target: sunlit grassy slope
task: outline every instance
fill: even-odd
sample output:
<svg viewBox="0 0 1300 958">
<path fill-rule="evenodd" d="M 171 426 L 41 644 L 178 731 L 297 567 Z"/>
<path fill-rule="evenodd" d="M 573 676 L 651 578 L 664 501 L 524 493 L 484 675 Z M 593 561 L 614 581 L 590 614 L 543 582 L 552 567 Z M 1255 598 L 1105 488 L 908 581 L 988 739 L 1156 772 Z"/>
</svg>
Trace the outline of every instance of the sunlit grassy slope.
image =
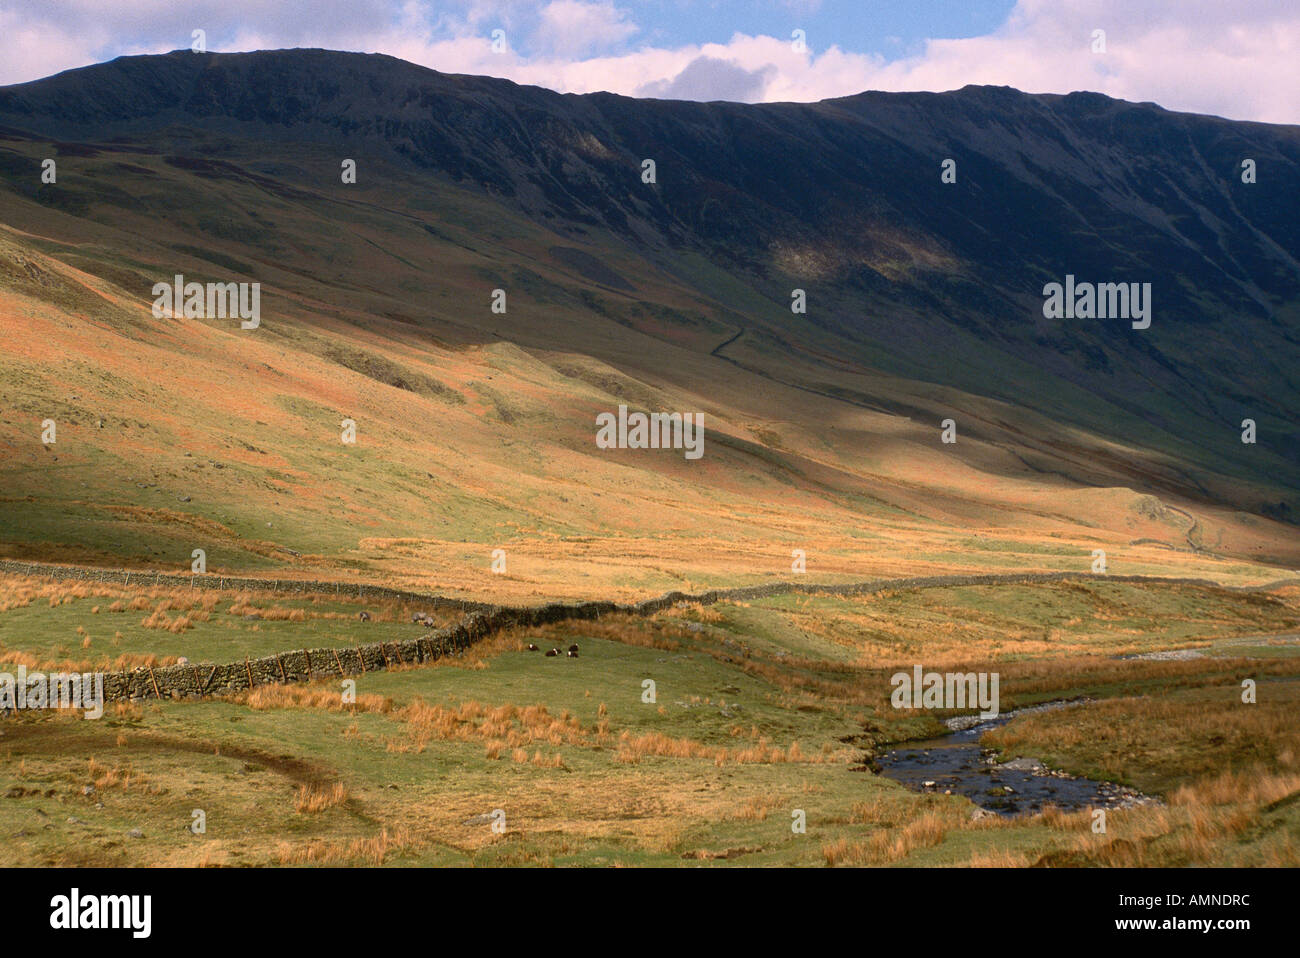
<svg viewBox="0 0 1300 958">
<path fill-rule="evenodd" d="M 564 595 L 622 595 L 789 577 L 793 550 L 805 550 L 809 577 L 830 580 L 947 570 L 1088 569 L 1101 548 L 1112 571 L 1206 575 L 1229 583 L 1274 580 L 1300 559 L 1293 527 L 1165 490 L 1195 485 L 1231 501 L 1271 501 L 1284 493 L 1268 486 L 1268 445 L 1242 446 L 1236 466 L 1171 426 L 1160 431 L 1088 394 L 1053 383 L 1071 409 L 1060 421 L 1034 410 L 1038 371 L 1006 369 L 1028 397 L 1023 407 L 899 374 L 889 354 L 867 355 L 757 292 L 720 265 L 687 251 L 636 250 L 595 228 L 557 234 L 478 193 L 376 161 L 353 187 L 339 184 L 335 157 L 299 144 L 260 161 L 195 161 L 122 147 L 68 149 L 55 187 L 36 183 L 40 158 L 60 147 L 12 134 L 0 140 L 7 189 L 0 191 L 0 554 L 65 562 L 188 569 L 192 549 L 205 549 L 209 569 L 354 576 L 515 600 Z M 691 463 L 678 451 L 600 451 L 594 444 L 595 416 L 622 403 L 645 410 L 700 411 L 706 418 L 705 458 Z M 152 318 L 150 288 L 178 272 L 197 280 L 259 280 L 263 285 L 261 328 L 245 332 L 236 322 Z M 940 420 L 956 419 L 958 443 L 940 443 Z M 506 575 L 488 573 L 494 548 L 507 550 Z M 340 441 L 342 419 L 357 421 L 356 445 Z M 959 347 L 975 363 L 985 349 L 975 336 Z M 509 296 L 504 316 L 489 310 L 494 288 Z M 41 443 L 45 419 L 56 422 L 57 442 Z M 761 330 L 780 328 L 784 346 Z"/>
</svg>

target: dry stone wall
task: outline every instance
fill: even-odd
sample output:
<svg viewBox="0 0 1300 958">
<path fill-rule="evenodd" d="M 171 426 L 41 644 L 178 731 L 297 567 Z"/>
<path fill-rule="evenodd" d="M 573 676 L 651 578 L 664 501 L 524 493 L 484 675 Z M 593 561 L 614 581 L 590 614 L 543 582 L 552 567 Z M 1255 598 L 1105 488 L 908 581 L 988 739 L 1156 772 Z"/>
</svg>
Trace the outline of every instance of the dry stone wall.
<svg viewBox="0 0 1300 958">
<path fill-rule="evenodd" d="M 418 664 L 464 653 L 470 646 L 503 629 L 535 626 L 569 620 L 589 620 L 616 613 L 645 617 L 679 605 L 751 600 L 792 593 L 858 596 L 893 590 L 1087 580 L 1222 587 L 1211 580 L 1069 572 L 934 576 L 876 580 L 846 584 L 811 584 L 784 582 L 690 594 L 675 591 L 630 605 L 602 601 L 507 607 L 364 584 L 122 571 L 0 560 L 0 573 L 145 586 L 191 586 L 196 588 L 300 594 L 334 594 L 351 599 L 393 599 L 438 608 L 455 608 L 466 612 L 459 622 L 413 639 L 343 648 L 304 649 L 225 664 L 186 664 L 105 674 L 104 701 L 227 694 L 263 685 L 330 677 L 356 676 L 398 665 Z"/>
</svg>

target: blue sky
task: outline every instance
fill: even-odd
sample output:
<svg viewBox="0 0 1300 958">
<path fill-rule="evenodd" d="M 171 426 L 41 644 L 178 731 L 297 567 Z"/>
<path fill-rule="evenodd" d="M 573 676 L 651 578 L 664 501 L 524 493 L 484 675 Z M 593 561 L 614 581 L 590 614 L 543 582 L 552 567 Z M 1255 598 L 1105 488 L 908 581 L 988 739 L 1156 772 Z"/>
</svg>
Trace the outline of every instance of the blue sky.
<svg viewBox="0 0 1300 958">
<path fill-rule="evenodd" d="M 795 28 L 805 29 L 811 49 L 820 51 L 834 43 L 855 53 L 873 53 L 890 59 L 917 53 L 926 39 L 975 37 L 992 31 L 1004 22 L 1015 5 L 1014 0 L 917 0 L 903 4 L 876 0 L 823 0 L 819 3 L 782 2 L 778 0 L 694 2 L 687 0 L 647 0 L 626 5 L 640 21 L 649 25 L 637 39 L 670 46 L 707 42 L 726 43 L 734 33 L 786 36 Z"/>
</svg>

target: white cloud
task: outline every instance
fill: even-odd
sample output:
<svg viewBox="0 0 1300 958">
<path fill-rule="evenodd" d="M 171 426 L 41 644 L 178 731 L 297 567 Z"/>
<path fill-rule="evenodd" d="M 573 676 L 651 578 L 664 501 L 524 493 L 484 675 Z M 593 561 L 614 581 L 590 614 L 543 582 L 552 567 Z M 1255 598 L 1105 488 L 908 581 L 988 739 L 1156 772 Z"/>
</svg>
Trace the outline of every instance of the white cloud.
<svg viewBox="0 0 1300 958">
<path fill-rule="evenodd" d="M 776 67 L 768 65 L 755 70 L 747 70 L 732 61 L 701 55 L 693 60 L 673 78 L 649 82 L 637 88 L 637 96 L 704 101 L 718 99 L 739 102 L 753 102 L 761 98 Z"/>
<path fill-rule="evenodd" d="M 616 47 L 639 30 L 626 13 L 609 2 L 583 2 L 579 0 L 553 0 L 539 11 L 539 24 L 530 37 L 532 44 L 547 53 L 563 56 L 580 56 L 601 48 Z"/>
</svg>

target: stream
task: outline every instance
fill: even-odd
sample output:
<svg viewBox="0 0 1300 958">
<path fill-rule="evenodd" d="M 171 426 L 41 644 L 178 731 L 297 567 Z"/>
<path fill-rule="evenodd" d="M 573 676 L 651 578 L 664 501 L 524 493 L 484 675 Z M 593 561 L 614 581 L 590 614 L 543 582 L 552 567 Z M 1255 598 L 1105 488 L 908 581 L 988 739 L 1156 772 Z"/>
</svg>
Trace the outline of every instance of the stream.
<svg viewBox="0 0 1300 958">
<path fill-rule="evenodd" d="M 1123 785 L 1077 777 L 1049 769 L 1036 759 L 1022 757 L 998 764 L 992 752 L 979 746 L 982 734 L 1020 715 L 1079 705 L 1080 701 L 1054 702 L 1006 713 L 995 719 L 981 720 L 972 715 L 946 720 L 952 732 L 941 737 L 904 743 L 876 756 L 875 761 L 880 773 L 920 792 L 961 794 L 986 811 L 1005 816 L 1036 813 L 1051 805 L 1068 812 L 1088 808 L 1116 808 L 1151 803 L 1155 800 Z"/>
</svg>

